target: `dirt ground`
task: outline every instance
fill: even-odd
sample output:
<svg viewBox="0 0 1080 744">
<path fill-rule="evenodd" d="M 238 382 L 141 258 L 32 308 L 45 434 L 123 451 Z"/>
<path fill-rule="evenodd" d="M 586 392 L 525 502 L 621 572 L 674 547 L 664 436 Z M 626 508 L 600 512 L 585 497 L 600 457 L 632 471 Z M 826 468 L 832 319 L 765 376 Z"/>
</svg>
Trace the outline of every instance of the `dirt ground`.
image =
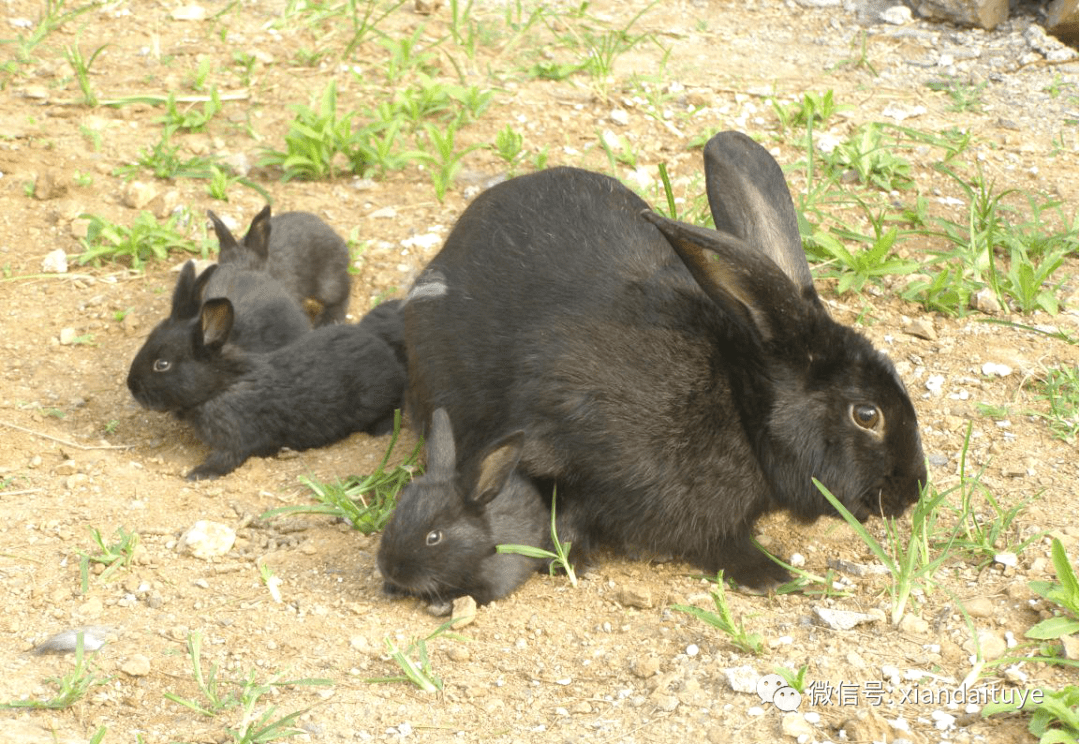
<svg viewBox="0 0 1080 744">
<path fill-rule="evenodd" d="M 973 635 L 989 657 L 1006 655 L 1049 610 L 1027 583 L 1053 578 L 1049 535 L 1061 537 L 1075 565 L 1078 536 L 1078 445 L 1052 437 L 1032 383 L 1054 366 L 1077 364 L 1077 346 L 1056 336 L 984 321 L 980 312 L 952 319 L 899 300 L 893 284 L 841 297 L 819 283 L 835 317 L 861 327 L 896 363 L 915 401 L 935 486 L 956 484 L 966 430 L 972 427 L 967 463 L 1005 510 L 1026 503 L 1001 545 L 1046 531 L 1022 552 L 1015 567 L 959 556 L 941 572 L 938 589 L 915 596 L 906 621 L 892 628 L 884 578 L 842 574 L 847 596 L 729 594 L 734 614 L 766 639 L 759 656 L 738 650 L 720 632 L 670 605 L 711 606 L 708 584 L 682 563 L 654 565 L 614 558 L 598 563 L 575 590 L 563 577 L 536 576 L 511 597 L 481 609 L 472 625 L 426 642 L 432 670 L 444 687 L 429 695 L 408 684 L 365 681 L 400 674 L 383 639 L 403 647 L 440 625 L 418 602 L 385 598 L 374 559 L 379 540 L 320 517 L 259 521 L 265 509 L 311 501 L 300 475 L 323 481 L 372 472 L 388 441 L 359 434 L 328 448 L 251 461 L 221 480 L 193 483 L 182 478 L 207 452 L 184 425 L 136 406 L 124 384 L 128 365 L 153 325 L 165 315 L 180 255 L 133 272 L 125 264 L 77 265 L 84 213 L 129 226 L 141 204 L 163 216 L 187 206 L 200 239 L 208 207 L 242 230 L 265 201 L 258 192 L 235 184 L 227 202 L 212 200 L 199 179 L 157 180 L 144 170 L 134 186 L 116 172 L 161 138 L 163 108 L 148 103 L 87 107 L 63 50 L 105 48 L 90 67 L 89 83 L 101 99 L 190 91 L 202 64 L 207 84 L 236 94 L 203 132 L 175 135 L 181 153 L 255 165 L 263 147 L 281 148 L 295 107 L 336 79 L 341 112 L 376 105 L 395 91 L 384 77 L 390 51 L 371 36 L 342 61 L 349 26 L 343 14 L 305 23 L 333 3 L 253 1 L 207 5 L 203 19 L 175 20 L 175 4 L 115 0 L 66 21 L 0 77 L 0 346 L 0 604 L 0 701 L 50 698 L 73 664 L 72 654 L 33 655 L 34 646 L 62 630 L 92 627 L 109 641 L 89 661 L 100 682 L 69 708 L 0 712 L 0 739 L 11 742 L 84 742 L 105 727 L 104 742 L 225 742 L 296 711 L 297 741 L 710 742 L 809 741 L 1016 742 L 1026 738 L 1027 716 L 979 717 L 970 705 L 917 699 L 912 690 L 954 691 L 973 670 Z M 666 161 L 679 190 L 700 189 L 700 152 L 687 144 L 706 131 L 732 127 L 763 135 L 783 166 L 801 159 L 769 103 L 831 89 L 847 108 L 830 131 L 842 136 L 891 107 L 915 113 L 904 124 L 923 131 L 969 130 L 974 138 L 968 155 L 999 188 L 1015 187 L 1061 199 L 1066 216 L 1077 215 L 1076 64 L 1014 54 L 1032 18 L 1022 15 L 992 34 L 918 22 L 897 26 L 867 21 L 867 8 L 765 2 L 673 1 L 651 8 L 632 29 L 655 34 L 618 58 L 608 79 L 579 74 L 557 81 L 527 76 L 530 64 L 566 59 L 549 37 L 577 6 L 564 6 L 536 36 L 514 37 L 504 22 L 516 5 L 476 0 L 471 13 L 499 31 L 470 58 L 449 40 L 450 7 L 425 16 L 404 5 L 379 23 L 390 39 L 418 30 L 434 56 L 430 76 L 494 89 L 491 108 L 462 130 L 459 147 L 490 142 L 508 123 L 524 134 L 529 163 L 545 148 L 549 163 L 609 169 L 597 136 L 608 129 L 632 142 L 641 174 Z M 470 151 L 444 201 L 436 200 L 429 172 L 416 163 L 385 178 L 281 182 L 277 171 L 252 167 L 248 176 L 272 196 L 275 210 L 313 210 L 355 243 L 354 318 L 377 297 L 403 292 L 478 188 L 507 169 L 489 149 Z M 869 565 L 874 558 L 839 519 L 803 527 L 778 514 L 760 523 L 761 541 L 785 558 L 797 552 L 817 575 L 839 561 Z M 755 676 L 805 665 L 807 683 L 855 686 L 856 698 L 809 699 L 788 715 L 753 692 Z M 987 668 L 975 687 L 986 691 L 1058 689 L 1077 680 L 1074 668 L 1028 662 Z M 183 706 L 165 694 L 208 705 L 196 685 L 185 643 L 201 633 L 204 669 L 217 664 L 222 693 L 240 696 L 239 679 L 268 686 L 211 716 Z M 120 527 L 140 537 L 133 564 L 81 590 L 78 556 L 96 552 L 91 528 L 110 541 Z M 906 204 L 918 193 L 955 220 L 965 209 L 951 180 L 931 167 L 938 153 L 914 148 L 912 189 L 896 196 Z M 1060 270 L 1062 313 L 997 317 L 1077 336 L 1076 254 Z M 238 529 L 238 542 L 225 556 L 204 560 L 180 551 L 179 536 L 200 519 Z M 924 83 L 940 73 L 987 82 L 980 107 L 951 112 L 949 97 Z M 3 4 L 0 37 L 14 39 L 37 26 L 44 5 L 15 0 Z M 663 70 L 664 107 L 695 114 L 657 118 L 633 81 Z M 608 28 L 624 28 L 640 4 L 603 0 L 587 9 Z M 839 631 L 819 623 L 815 607 L 876 614 L 870 624 Z M 42 260 L 59 247 L 72 263 L 63 275 L 43 272 Z M 279 602 L 260 578 L 261 565 L 281 580 Z M 901 252 L 915 258 L 936 245 L 911 238 Z M 1003 419 L 981 414 L 980 403 L 1010 409 Z M 326 680 L 320 685 L 269 685 L 298 678 Z M 984 373 L 987 362 L 1009 367 L 1005 376 Z M 881 683 L 885 692 L 879 706 L 865 694 Z M 805 177 L 791 173 L 792 191 L 806 189 Z M 243 741 L 274 741 L 273 730 Z"/>
</svg>

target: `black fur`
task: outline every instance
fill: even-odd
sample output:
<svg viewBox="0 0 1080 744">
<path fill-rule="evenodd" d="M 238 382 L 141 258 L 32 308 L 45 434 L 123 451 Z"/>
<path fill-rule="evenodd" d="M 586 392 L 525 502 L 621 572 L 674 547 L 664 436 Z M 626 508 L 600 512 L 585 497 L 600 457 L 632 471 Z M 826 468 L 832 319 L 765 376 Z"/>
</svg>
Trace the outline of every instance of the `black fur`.
<svg viewBox="0 0 1080 744">
<path fill-rule="evenodd" d="M 345 241 L 326 223 L 315 214 L 297 211 L 287 212 L 271 217 L 271 208 L 267 205 L 253 219 L 243 240 L 238 243 L 229 230 L 213 212 L 208 212 L 220 243 L 219 264 L 241 270 L 267 272 L 279 282 L 290 296 L 304 309 L 315 327 L 345 321 L 350 297 L 349 253 Z"/>
<path fill-rule="evenodd" d="M 780 168 L 766 151 L 744 135 L 726 131 L 706 146 L 707 193 L 718 230 L 706 230 L 660 218 L 615 179 L 573 168 L 556 168 L 505 182 L 478 196 L 458 221 L 443 247 L 414 285 L 403 311 L 410 380 L 405 402 L 414 421 L 423 423 L 437 407 L 446 407 L 458 430 L 459 464 L 472 462 L 490 439 L 518 429 L 526 433 L 521 472 L 557 483 L 559 513 L 576 535 L 575 553 L 603 542 L 625 551 L 671 554 L 755 588 L 784 580 L 788 575 L 752 546 L 753 522 L 766 512 L 785 508 L 804 521 L 835 512 L 810 480 L 819 478 L 860 520 L 874 513 L 897 515 L 917 499 L 926 472 L 914 409 L 890 361 L 857 332 L 830 320 L 814 290 L 796 227 L 794 208 Z M 855 410 L 873 427 L 856 425 Z"/>
<path fill-rule="evenodd" d="M 147 409 L 174 413 L 192 426 L 199 437 L 214 449 L 207 459 L 186 477 L 190 479 L 213 478 L 230 472 L 251 456 L 270 456 L 285 446 L 300 450 L 327 445 L 360 430 L 377 435 L 389 430 L 406 381 L 404 370 L 387 344 L 360 325 L 334 325 L 310 331 L 289 345 L 268 353 L 251 353 L 228 343 L 235 313 L 229 299 L 219 298 L 205 301 L 195 322 L 174 325 L 158 344 L 148 342 L 133 364 L 127 383 L 136 400 Z"/>
<path fill-rule="evenodd" d="M 480 459 L 474 487 L 466 487 L 456 468 L 455 446 L 450 421 L 444 409 L 435 410 L 426 445 L 427 472 L 404 488 L 395 511 L 381 539 L 377 561 L 388 593 L 420 596 L 440 607 L 456 597 L 470 595 L 481 605 L 506 596 L 545 565 L 545 560 L 495 552 L 497 544 L 521 544 L 550 549 L 550 516 L 539 490 L 530 480 L 515 471 L 525 438 L 521 432 L 512 433 L 487 449 Z"/>
</svg>

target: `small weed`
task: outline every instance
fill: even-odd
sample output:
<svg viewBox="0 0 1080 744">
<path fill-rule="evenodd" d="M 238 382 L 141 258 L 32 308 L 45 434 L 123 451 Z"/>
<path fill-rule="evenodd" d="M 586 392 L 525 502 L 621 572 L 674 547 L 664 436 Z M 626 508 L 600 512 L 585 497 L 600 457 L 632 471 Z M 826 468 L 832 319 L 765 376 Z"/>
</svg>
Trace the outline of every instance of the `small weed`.
<svg viewBox="0 0 1080 744">
<path fill-rule="evenodd" d="M 72 178 L 77 186 L 85 188 L 93 185 L 94 179 L 92 175 L 77 170 Z"/>
<path fill-rule="evenodd" d="M 838 112 L 852 107 L 845 105 L 839 105 L 834 102 L 834 91 L 830 89 L 823 94 L 805 93 L 801 102 L 797 101 L 784 105 L 772 98 L 771 103 L 783 129 L 798 132 L 806 130 L 808 124 L 825 123 Z"/>
<path fill-rule="evenodd" d="M 689 614 L 717 628 L 727 635 L 731 641 L 737 648 L 750 653 L 759 654 L 764 646 L 764 639 L 760 634 L 746 631 L 741 620 L 736 624 L 730 607 L 727 600 L 723 572 L 721 570 L 717 576 L 715 589 L 710 592 L 716 609 L 715 613 L 691 605 L 672 605 L 673 609 Z"/>
<path fill-rule="evenodd" d="M 839 145 L 834 152 L 833 166 L 840 168 L 849 168 L 855 171 L 861 183 L 873 185 L 885 191 L 889 191 L 907 188 L 912 183 L 910 162 L 894 154 L 891 148 L 897 143 L 885 136 L 885 126 L 877 123 L 871 123 L 861 127 L 847 140 Z"/>
<path fill-rule="evenodd" d="M 91 146 L 94 152 L 100 152 L 103 140 L 101 132 L 83 125 L 79 125 L 79 131 L 82 136 Z"/>
<path fill-rule="evenodd" d="M 365 679 L 367 683 L 409 682 L 425 693 L 435 693 L 443 688 L 443 683 L 432 671 L 426 642 L 441 635 L 453 627 L 455 620 L 450 620 L 440 626 L 425 638 L 413 640 L 405 649 L 399 648 L 392 638 L 384 637 L 384 643 L 392 659 L 403 672 L 404 676 Z M 461 640 L 459 636 L 450 633 L 448 637 Z M 415 653 L 416 659 L 412 658 Z"/>
<path fill-rule="evenodd" d="M 377 44 L 386 49 L 389 55 L 384 67 L 386 74 L 386 81 L 389 86 L 396 86 L 403 77 L 412 72 L 418 72 L 429 74 L 435 71 L 436 54 L 429 50 L 420 42 L 426 26 L 418 26 L 411 35 L 396 37 L 387 36 L 378 40 Z"/>
<path fill-rule="evenodd" d="M 74 669 L 63 677 L 50 679 L 59 689 L 55 696 L 46 700 L 19 700 L 0 703 L 0 709 L 15 709 L 58 710 L 67 708 L 84 699 L 91 688 L 107 683 L 109 678 L 98 677 L 90 660 L 86 658 L 84 646 L 84 633 L 80 632 L 76 634 Z"/>
<path fill-rule="evenodd" d="M 110 435 L 115 434 L 118 428 L 119 424 L 119 420 L 113 419 L 105 424 L 102 429 L 102 433 L 106 435 Z"/>
<path fill-rule="evenodd" d="M 878 236 L 874 243 L 865 250 L 849 251 L 834 235 L 820 231 L 815 232 L 807 242 L 807 252 L 835 263 L 837 267 L 832 273 L 839 277 L 836 293 L 843 294 L 849 291 L 859 292 L 867 281 L 889 275 L 908 274 L 919 268 L 916 263 L 898 258 L 891 254 L 892 248 L 896 240 L 897 232 L 894 227 Z"/>
<path fill-rule="evenodd" d="M 1025 633 L 1026 637 L 1039 640 L 1055 640 L 1063 637 L 1080 633 L 1080 593 L 1076 574 L 1060 540 L 1056 538 L 1052 542 L 1052 560 L 1057 576 L 1057 581 L 1033 581 L 1028 583 L 1032 590 L 1053 604 L 1064 613 L 1040 622 Z"/>
<path fill-rule="evenodd" d="M 100 46 L 92 53 L 88 59 L 84 57 L 77 44 L 66 46 L 65 55 L 74 72 L 83 96 L 83 103 L 88 106 L 93 107 L 97 106 L 98 99 L 89 80 L 90 68 L 98 56 L 108 45 L 104 44 Z"/>
<path fill-rule="evenodd" d="M 945 506 L 956 513 L 956 528 L 950 536 L 937 542 L 934 546 L 946 550 L 952 547 L 969 553 L 986 565 L 997 555 L 1003 552 L 1011 552 L 1018 555 L 1030 544 L 1040 537 L 1040 532 L 1022 540 L 1010 541 L 1009 536 L 1013 531 L 1020 514 L 1036 496 L 1030 497 L 1008 508 L 1004 507 L 982 481 L 985 466 L 972 476 L 967 469 L 967 456 L 971 438 L 972 427 L 969 423 L 960 455 L 959 482 L 950 492 L 959 490 L 960 500 L 956 507 Z"/>
<path fill-rule="evenodd" d="M 983 105 L 982 94 L 987 86 L 985 81 L 976 84 L 963 82 L 955 78 L 948 78 L 944 80 L 930 81 L 926 86 L 935 91 L 948 93 L 951 103 L 946 107 L 949 112 L 981 111 Z"/>
<path fill-rule="evenodd" d="M 857 38 L 853 38 L 850 47 L 854 51 L 858 45 L 858 51 L 857 56 L 845 58 L 836 63 L 829 71 L 841 68 L 848 67 L 856 70 L 860 69 L 864 69 L 870 73 L 873 77 L 877 77 L 878 73 L 872 64 L 869 60 L 867 52 L 867 34 L 864 30 Z"/>
<path fill-rule="evenodd" d="M 281 687 L 294 686 L 327 686 L 333 684 L 332 680 L 313 678 L 280 681 L 278 673 L 267 683 L 256 682 L 255 670 L 250 670 L 244 679 L 232 681 L 218 679 L 218 665 L 211 664 L 208 671 L 204 672 L 201 654 L 202 646 L 202 633 L 193 632 L 188 635 L 186 646 L 195 682 L 204 701 L 200 703 L 180 696 L 171 692 L 164 693 L 164 697 L 206 717 L 213 717 L 224 711 L 239 707 L 241 711 L 241 720 L 232 734 L 236 744 L 263 744 L 282 738 L 300 735 L 303 731 L 292 726 L 296 719 L 308 711 L 300 710 L 274 720 L 276 706 L 271 706 L 257 716 L 256 708 L 263 697 Z"/>
<path fill-rule="evenodd" d="M 381 21 L 397 11 L 401 6 L 405 4 L 405 0 L 394 0 L 381 9 L 378 0 L 346 0 L 345 10 L 352 27 L 352 34 L 349 42 L 345 45 L 342 55 L 342 59 L 348 59 L 359 45 L 372 33 L 376 32 L 376 28 Z"/>
<path fill-rule="evenodd" d="M 80 552 L 79 566 L 82 592 L 86 593 L 89 589 L 90 563 L 99 564 L 105 568 L 97 575 L 101 581 L 106 582 L 120 569 L 129 565 L 133 559 L 139 540 L 137 533 L 129 532 L 120 526 L 114 534 L 114 543 L 107 545 L 99 530 L 95 528 L 90 528 L 91 535 L 100 552 L 93 554 Z"/>
<path fill-rule="evenodd" d="M 175 94 L 170 92 L 166 104 L 166 111 L 165 116 L 157 120 L 165 125 L 167 131 L 202 132 L 213 117 L 223 109 L 218 89 L 215 85 L 210 91 L 208 98 L 203 98 L 201 108 L 195 107 L 199 100 L 186 100 L 182 108 L 178 104 Z"/>
<path fill-rule="evenodd" d="M 556 569 L 561 569 L 566 575 L 572 587 L 577 588 L 577 578 L 573 566 L 569 560 L 569 554 L 572 546 L 572 542 L 562 542 L 558 539 L 556 524 L 556 495 L 553 489 L 551 515 L 551 526 L 550 531 L 554 552 L 533 546 L 510 544 L 496 546 L 496 552 L 505 554 L 513 553 L 535 558 L 550 559 L 549 571 L 553 576 Z"/>
<path fill-rule="evenodd" d="M 913 588 L 917 584 L 928 590 L 935 585 L 933 579 L 936 572 L 951 554 L 951 541 L 946 543 L 940 553 L 931 558 L 930 543 L 936 532 L 936 525 L 939 512 L 938 508 L 950 491 L 934 493 L 929 485 L 925 486 L 912 513 L 910 533 L 905 545 L 896 518 L 885 519 L 887 547 L 878 542 L 866 529 L 823 484 L 814 479 L 814 484 L 865 544 L 887 569 L 892 578 L 889 588 L 892 599 L 891 623 L 896 626 L 904 614 Z"/>
<path fill-rule="evenodd" d="M 1033 714 L 1028 728 L 1029 732 L 1039 740 L 1039 744 L 1075 744 L 1080 733 L 1080 716 L 1078 712 L 1080 700 L 1080 689 L 1075 685 L 1069 685 L 1059 691 L 1054 691 L 1043 688 L 1032 690 L 1019 710 Z M 1014 701 L 987 704 L 981 713 L 984 718 L 999 713 L 1014 713 L 1018 710 Z M 1036 696 L 1034 692 L 1041 693 Z"/>
<path fill-rule="evenodd" d="M 301 477 L 300 481 L 311 489 L 319 504 L 303 506 L 291 506 L 275 508 L 260 515 L 260 519 L 272 519 L 283 515 L 304 514 L 319 514 L 343 519 L 365 535 L 381 530 L 388 521 L 393 511 L 398 493 L 413 477 L 418 468 L 417 462 L 422 446 L 422 441 L 418 443 L 404 462 L 389 471 L 386 468 L 399 436 L 401 427 L 401 413 L 397 410 L 392 437 L 381 461 L 373 474 L 363 477 L 352 476 L 336 484 L 318 483 L 307 477 Z"/>
<path fill-rule="evenodd" d="M 784 679 L 788 686 L 802 694 L 805 688 L 805 676 L 809 668 L 809 664 L 803 664 L 797 671 L 793 671 L 785 667 L 779 666 L 774 667 L 773 671 Z"/>
<path fill-rule="evenodd" d="M 461 166 L 461 162 L 466 154 L 482 147 L 482 145 L 472 145 L 457 151 L 455 142 L 457 133 L 457 126 L 452 124 L 443 130 L 429 123 L 425 128 L 426 135 L 434 155 L 425 154 L 424 159 L 434 166 L 431 170 L 431 177 L 437 198 L 441 203 Z"/>
<path fill-rule="evenodd" d="M 141 269 L 150 258 L 166 259 L 172 251 L 184 251 L 195 254 L 202 252 L 202 246 L 176 230 L 181 217 L 178 213 L 171 216 L 161 225 L 151 213 L 144 210 L 138 214 L 130 227 L 114 224 L 96 215 L 83 215 L 89 222 L 87 236 L 81 240 L 84 249 L 78 258 L 80 265 L 91 264 L 98 266 L 102 260 L 114 261 L 128 260 L 133 269 Z"/>
<path fill-rule="evenodd" d="M 523 155 L 522 149 L 524 140 L 523 136 L 514 130 L 508 123 L 504 128 L 497 133 L 493 147 L 497 155 L 506 162 L 512 173 L 516 164 Z"/>
<path fill-rule="evenodd" d="M 149 170 L 157 179 L 168 180 L 180 178 L 209 178 L 211 174 L 211 161 L 204 157 L 192 157 L 185 160 L 179 156 L 180 145 L 173 145 L 171 141 L 172 131 L 166 126 L 159 141 L 141 152 L 135 164 L 122 166 L 114 170 L 114 174 L 129 179 L 137 175 L 141 169 Z"/>
<path fill-rule="evenodd" d="M 1076 366 L 1063 366 L 1049 369 L 1045 379 L 1039 386 L 1041 390 L 1037 395 L 1038 399 L 1046 401 L 1050 407 L 1050 413 L 1045 415 L 1053 435 L 1067 442 L 1074 442 L 1080 429 L 1078 421 L 1078 407 L 1080 407 L 1080 372 Z"/>
<path fill-rule="evenodd" d="M 193 91 L 197 93 L 203 92 L 206 88 L 207 81 L 213 68 L 213 61 L 209 55 L 200 55 L 195 71 L 191 75 L 188 81 L 188 87 Z"/>
<path fill-rule="evenodd" d="M 334 156 L 346 149 L 351 137 L 353 113 L 338 116 L 336 84 L 332 79 L 321 93 L 317 103 L 313 102 L 312 106 L 296 105 L 292 106 L 295 116 L 285 136 L 286 149 L 282 151 L 267 148 L 259 162 L 259 166 L 275 166 L 281 168 L 284 180 L 300 179 L 315 180 L 335 176 Z"/>
</svg>

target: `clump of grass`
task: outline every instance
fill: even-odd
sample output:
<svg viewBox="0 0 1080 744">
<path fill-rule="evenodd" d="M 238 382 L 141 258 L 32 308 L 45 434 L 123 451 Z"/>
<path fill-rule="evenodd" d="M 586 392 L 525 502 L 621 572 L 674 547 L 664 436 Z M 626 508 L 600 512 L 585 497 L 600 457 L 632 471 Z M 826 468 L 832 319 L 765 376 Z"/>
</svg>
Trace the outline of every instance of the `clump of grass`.
<svg viewBox="0 0 1080 744">
<path fill-rule="evenodd" d="M 128 531 L 121 527 L 116 530 L 113 543 L 107 545 L 100 531 L 95 528 L 89 529 L 99 552 L 95 554 L 80 552 L 80 570 L 81 588 L 84 593 L 88 591 L 90 567 L 91 563 L 105 566 L 99 576 L 102 581 L 107 581 L 120 569 L 129 565 L 133 559 L 139 540 L 137 533 Z"/>
<path fill-rule="evenodd" d="M 185 215 L 174 214 L 160 224 L 151 212 L 141 211 L 129 227 L 112 223 L 101 216 L 85 214 L 81 216 L 89 220 L 87 236 L 80 240 L 84 249 L 78 258 L 80 264 L 100 265 L 101 261 L 128 261 L 132 269 L 142 269 L 147 261 L 154 259 L 164 260 L 174 251 L 205 255 L 207 243 L 195 241 L 179 230 L 179 226 Z"/>
<path fill-rule="evenodd" d="M 109 679 L 97 676 L 92 663 L 85 655 L 84 644 L 84 634 L 80 632 L 76 635 L 75 665 L 72 671 L 62 677 L 49 680 L 59 688 L 56 695 L 46 700 L 19 700 L 0 703 L 0 709 L 42 709 L 57 710 L 67 708 L 82 700 L 92 688 L 107 683 Z"/>
<path fill-rule="evenodd" d="M 302 475 L 299 480 L 311 490 L 318 504 L 279 507 L 263 513 L 260 519 L 271 519 L 285 515 L 306 514 L 317 514 L 344 519 L 355 529 L 365 534 L 382 530 L 391 517 L 399 491 L 412 479 L 419 468 L 418 461 L 423 442 L 419 441 L 404 462 L 387 471 L 387 465 L 400 435 L 401 416 L 399 410 L 395 415 L 395 423 L 392 436 L 384 455 L 374 473 L 366 476 L 352 476 L 333 484 L 321 483 Z"/>
<path fill-rule="evenodd" d="M 426 637 L 413 640 L 406 648 L 402 649 L 389 637 L 384 637 L 384 644 L 391 658 L 403 672 L 403 676 L 370 678 L 364 680 L 368 683 L 409 682 L 422 691 L 433 694 L 443 688 L 443 681 L 433 673 L 426 643 L 450 630 L 457 620 L 451 619 L 441 625 Z M 464 640 L 454 633 L 446 636 L 459 640 Z"/>
<path fill-rule="evenodd" d="M 672 605 L 673 609 L 689 614 L 715 627 L 725 634 L 735 646 L 744 651 L 757 655 L 763 650 L 764 640 L 761 634 L 746 630 L 741 619 L 736 623 L 727 599 L 723 574 L 723 570 L 717 574 L 716 587 L 710 592 L 716 609 L 715 613 L 701 608 L 689 605 Z"/>
</svg>

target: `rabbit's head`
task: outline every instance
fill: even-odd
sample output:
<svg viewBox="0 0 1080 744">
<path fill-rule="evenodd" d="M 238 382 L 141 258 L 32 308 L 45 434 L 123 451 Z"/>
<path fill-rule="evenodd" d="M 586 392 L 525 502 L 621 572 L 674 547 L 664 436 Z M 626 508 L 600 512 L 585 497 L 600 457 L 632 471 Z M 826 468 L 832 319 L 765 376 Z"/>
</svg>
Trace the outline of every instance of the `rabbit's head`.
<svg viewBox="0 0 1080 744">
<path fill-rule="evenodd" d="M 216 394 L 229 384 L 228 364 L 222 360 L 221 349 L 228 337 L 233 318 L 232 307 L 228 300 L 211 300 L 204 304 L 200 300 L 205 283 L 210 279 L 216 269 L 213 265 L 196 278 L 193 261 L 184 265 L 173 294 L 171 314 L 152 331 L 132 362 L 127 379 L 128 388 L 139 404 L 150 410 L 179 412 L 193 408 Z"/>
<path fill-rule="evenodd" d="M 497 553 L 487 511 L 488 505 L 503 489 L 518 463 L 524 439 L 523 432 L 515 432 L 494 445 L 481 460 L 475 486 L 466 490 L 457 471 L 454 439 L 449 418 L 444 408 L 434 410 L 426 444 L 426 473 L 403 489 L 395 512 L 382 537 L 378 555 L 378 564 L 389 591 L 418 596 L 433 600 L 444 600 L 472 592 L 480 580 L 481 562 Z"/>
</svg>

